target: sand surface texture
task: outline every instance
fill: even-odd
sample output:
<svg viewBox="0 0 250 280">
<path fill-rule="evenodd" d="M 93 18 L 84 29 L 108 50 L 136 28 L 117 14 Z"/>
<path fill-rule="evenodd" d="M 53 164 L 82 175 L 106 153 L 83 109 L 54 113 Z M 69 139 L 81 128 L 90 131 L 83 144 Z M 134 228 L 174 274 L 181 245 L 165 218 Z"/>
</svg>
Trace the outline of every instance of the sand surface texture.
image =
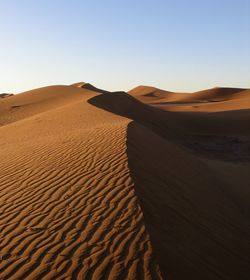
<svg viewBox="0 0 250 280">
<path fill-rule="evenodd" d="M 223 97 L 220 90 L 215 89 L 190 95 L 172 93 L 149 87 L 139 87 L 129 92 L 108 92 L 84 83 L 78 83 L 70 86 L 51 86 L 0 99 L 0 279 L 187 279 L 249 279 L 250 271 L 249 209 L 250 193 L 249 102 L 249 90 L 227 90 Z M 194 108 L 192 103 L 198 103 L 199 108 Z M 191 102 L 192 105 L 183 105 L 182 102 Z"/>
</svg>

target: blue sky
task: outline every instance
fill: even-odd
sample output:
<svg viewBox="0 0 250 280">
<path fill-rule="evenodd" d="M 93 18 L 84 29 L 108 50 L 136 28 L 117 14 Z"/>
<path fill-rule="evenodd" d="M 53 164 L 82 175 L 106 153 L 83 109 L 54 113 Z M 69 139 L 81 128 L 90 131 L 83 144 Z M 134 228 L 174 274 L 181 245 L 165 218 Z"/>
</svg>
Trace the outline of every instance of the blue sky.
<svg viewBox="0 0 250 280">
<path fill-rule="evenodd" d="M 54 84 L 68 84 L 80 81 L 90 82 L 99 87 L 111 90 L 128 90 L 140 84 L 156 86 L 167 90 L 180 91 L 193 91 L 216 86 L 250 87 L 250 0 L 81 0 L 0 0 L 0 92 L 19 92 L 38 87 Z"/>
</svg>

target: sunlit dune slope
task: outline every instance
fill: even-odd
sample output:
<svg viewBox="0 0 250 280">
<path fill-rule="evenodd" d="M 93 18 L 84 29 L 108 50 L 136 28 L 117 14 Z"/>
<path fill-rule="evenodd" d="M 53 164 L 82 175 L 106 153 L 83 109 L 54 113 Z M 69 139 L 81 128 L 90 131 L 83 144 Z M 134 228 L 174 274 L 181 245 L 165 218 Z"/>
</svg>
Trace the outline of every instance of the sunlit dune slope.
<svg viewBox="0 0 250 280">
<path fill-rule="evenodd" d="M 36 89 L 12 96 L 9 98 L 5 98 L 0 100 L 0 125 L 4 125 L 13 122 L 36 115 L 37 114 L 52 110 L 56 108 L 66 106 L 70 104 L 80 100 L 83 98 L 83 94 L 87 96 L 91 96 L 92 92 L 78 88 L 69 86 L 57 85 L 59 86 L 50 86 Z"/>
<path fill-rule="evenodd" d="M 64 86 L 55 86 L 36 90 L 13 97 L 12 102 L 4 105 L 6 124 L 0 128 L 0 171 L 0 209 L 1 213 L 0 222 L 1 232 L 0 255 L 2 260 L 0 264 L 0 279 L 130 279 L 160 279 L 161 275 L 153 251 L 149 235 L 146 229 L 143 214 L 134 189 L 134 184 L 129 171 L 126 149 L 126 140 L 127 126 L 130 120 L 107 112 L 89 104 L 88 99 L 97 96 L 96 92 Z M 24 105 L 20 114 L 14 113 L 9 108 L 16 104 Z"/>
</svg>

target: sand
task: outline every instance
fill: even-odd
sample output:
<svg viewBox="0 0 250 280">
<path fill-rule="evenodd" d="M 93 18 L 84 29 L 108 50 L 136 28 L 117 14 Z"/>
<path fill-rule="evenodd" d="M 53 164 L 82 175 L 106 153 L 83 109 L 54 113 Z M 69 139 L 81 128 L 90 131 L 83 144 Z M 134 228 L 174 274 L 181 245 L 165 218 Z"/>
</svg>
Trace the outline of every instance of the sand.
<svg viewBox="0 0 250 280">
<path fill-rule="evenodd" d="M 221 88 L 217 87 L 210 89 L 192 93 L 176 93 L 163 90 L 154 87 L 144 86 L 140 86 L 135 88 L 128 92 L 129 94 L 142 102 L 160 107 L 169 111 L 182 111 L 186 112 L 189 111 L 200 112 L 215 112 L 224 111 L 235 110 L 250 109 L 250 89 L 230 88 Z"/>
<path fill-rule="evenodd" d="M 81 82 L 68 86 L 50 86 L 0 99 L 0 275 L 0 279 L 209 279 L 248 279 L 250 271 L 249 216 L 249 171 L 250 164 L 249 149 L 248 108 L 243 106 L 249 98 L 249 93 L 242 90 L 227 93 L 228 102 L 233 103 L 237 110 L 228 110 L 228 104 L 223 106 L 224 101 L 212 102 L 221 109 L 209 109 L 209 104 L 201 104 L 206 109 L 193 112 L 192 106 L 176 104 L 160 106 L 161 102 L 183 102 L 177 100 L 187 98 L 186 94 L 178 94 L 140 87 L 128 94 L 124 92 L 109 92 Z M 200 102 L 202 93 L 185 102 Z M 211 98 L 217 98 L 218 93 Z"/>
</svg>

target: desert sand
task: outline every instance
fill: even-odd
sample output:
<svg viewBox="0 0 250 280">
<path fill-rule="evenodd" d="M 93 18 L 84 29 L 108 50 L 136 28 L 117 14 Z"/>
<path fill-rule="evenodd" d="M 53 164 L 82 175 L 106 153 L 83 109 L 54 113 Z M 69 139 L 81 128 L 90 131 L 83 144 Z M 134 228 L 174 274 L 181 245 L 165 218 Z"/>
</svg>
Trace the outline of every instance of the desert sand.
<svg viewBox="0 0 250 280">
<path fill-rule="evenodd" d="M 250 90 L 244 89 L 216 88 L 192 94 L 170 92 L 151 87 L 140 86 L 128 92 L 107 92 L 87 83 L 80 82 L 69 86 L 48 86 L 0 99 L 0 279 L 178 279 L 201 279 L 205 280 L 224 279 L 249 279 L 250 271 L 250 203 L 250 133 L 249 129 L 250 109 Z"/>
</svg>

